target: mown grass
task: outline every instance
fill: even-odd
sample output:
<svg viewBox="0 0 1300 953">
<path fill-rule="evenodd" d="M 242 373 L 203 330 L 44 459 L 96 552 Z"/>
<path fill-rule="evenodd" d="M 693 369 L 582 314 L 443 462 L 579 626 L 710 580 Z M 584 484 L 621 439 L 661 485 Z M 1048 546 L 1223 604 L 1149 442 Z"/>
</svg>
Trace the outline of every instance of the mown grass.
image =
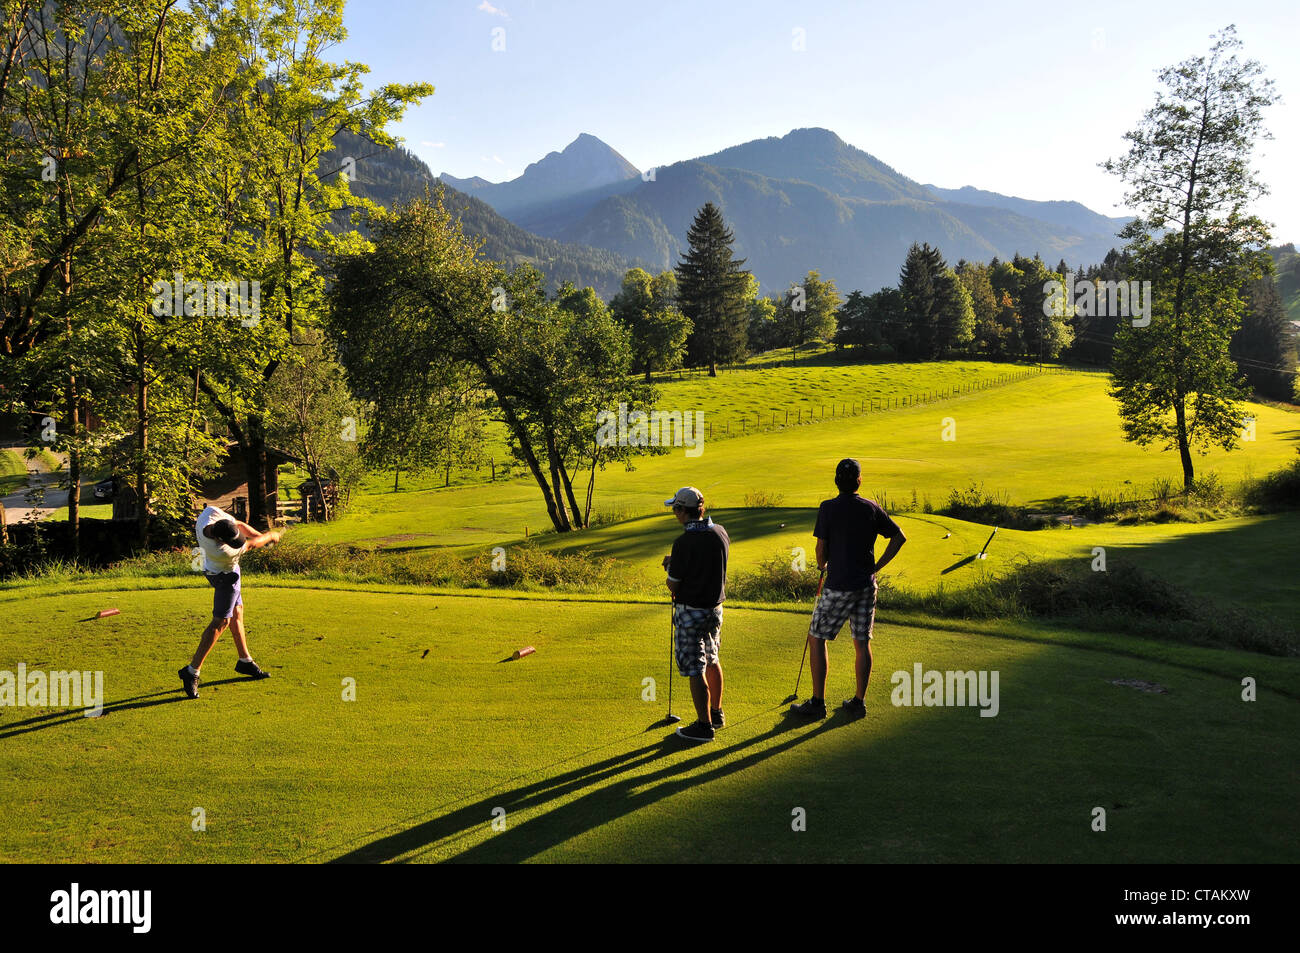
<svg viewBox="0 0 1300 953">
<path fill-rule="evenodd" d="M 884 493 L 892 501 L 928 500 L 940 508 L 953 489 L 978 484 L 1010 505 L 1043 512 L 1070 512 L 1095 496 L 1143 494 L 1153 481 L 1178 477 L 1177 461 L 1168 454 L 1124 442 L 1104 375 L 1071 372 L 1040 377 L 933 405 L 834 420 L 706 444 L 702 456 L 688 459 L 683 452 L 637 458 L 630 471 L 617 466 L 598 473 L 595 508 L 647 515 L 661 511 L 661 502 L 682 484 L 698 486 L 713 510 L 739 507 L 755 494 L 779 495 L 787 507 L 810 507 L 833 493 L 832 477 L 837 460 L 850 455 L 862 461 L 864 493 Z M 450 488 L 362 489 L 345 516 L 332 524 L 303 527 L 301 533 L 319 541 L 383 543 L 390 536 L 400 545 L 488 547 L 551 530 L 538 489 L 531 479 L 513 478 L 504 482 Z M 1202 474 L 1213 470 L 1227 486 L 1250 474 L 1267 474 L 1292 463 L 1300 433 L 1300 414 L 1274 407 L 1254 406 L 1257 439 L 1232 453 L 1213 451 L 1196 461 Z M 776 371 L 758 370 L 725 375 L 706 383 L 721 393 L 745 373 L 759 379 Z M 943 440 L 945 417 L 955 422 L 955 440 Z M 872 365 L 834 370 L 865 373 Z"/>
<path fill-rule="evenodd" d="M 1039 623 L 898 623 L 881 613 L 866 720 L 799 724 L 781 715 L 797 669 L 808 612 L 728 608 L 722 640 L 728 724 L 712 745 L 687 749 L 656 724 L 666 710 L 666 606 L 649 604 L 439 594 L 289 588 L 250 573 L 244 596 L 253 654 L 273 676 L 263 683 L 237 679 L 226 639 L 205 666 L 201 699 L 184 701 L 174 671 L 187 658 L 211 603 L 207 587 L 81 592 L 52 587 L 0 595 L 0 668 L 101 670 L 107 699 L 103 718 L 46 709 L 0 709 L 1 860 L 8 862 L 573 861 L 600 862 L 1294 862 L 1294 767 L 1300 757 L 1300 674 L 1294 661 L 1128 638 L 1094 637 Z M 985 719 L 973 707 L 904 707 L 891 704 L 891 675 L 927 668 L 999 672 L 999 714 Z M 831 700 L 851 691 L 850 648 L 831 646 Z M 1258 679 L 1258 701 L 1241 701 L 1242 675 Z M 1090 830 L 1095 805 L 1108 810 L 1108 834 Z M 1155 682 L 1165 693 L 1138 692 L 1119 681 Z M 523 661 L 502 661 L 523 644 L 538 650 Z M 807 814 L 807 831 L 790 829 L 796 806 Z M 678 681 L 674 707 L 685 714 L 685 684 Z M 122 614 L 83 622 L 110 604 Z M 207 830 L 193 830 L 196 808 L 203 809 Z M 345 679 L 354 679 L 355 701 L 344 701 Z M 658 683 L 654 701 L 644 700 L 648 677 Z"/>
</svg>

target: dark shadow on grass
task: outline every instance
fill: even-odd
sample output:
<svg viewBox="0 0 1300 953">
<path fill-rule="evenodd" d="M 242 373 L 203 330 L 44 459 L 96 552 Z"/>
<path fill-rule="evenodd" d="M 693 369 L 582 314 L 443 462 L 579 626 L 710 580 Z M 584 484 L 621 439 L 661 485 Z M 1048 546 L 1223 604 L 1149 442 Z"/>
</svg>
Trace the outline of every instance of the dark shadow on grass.
<svg viewBox="0 0 1300 953">
<path fill-rule="evenodd" d="M 88 718 L 84 708 L 60 709 L 51 713 L 0 726 L 0 740 L 35 731 L 83 722 Z M 100 717 L 129 710 L 148 708 L 180 701 L 191 701 L 180 687 L 173 689 L 141 695 L 104 705 Z M 203 683 L 203 687 L 215 686 L 255 680 L 241 677 Z"/>
<path fill-rule="evenodd" d="M 514 826 L 450 858 L 454 862 L 487 863 L 516 863 L 524 861 L 600 825 L 635 812 L 689 788 L 714 781 L 747 769 L 852 720 L 848 716 L 837 713 L 810 730 L 804 731 L 763 749 L 756 746 L 808 725 L 807 721 L 788 714 L 769 730 L 740 744 L 711 750 L 646 775 L 618 777 L 608 784 L 596 786 L 582 796 L 540 816 Z M 755 749 L 741 757 L 716 766 L 697 774 L 697 769 L 746 749 Z"/>
<path fill-rule="evenodd" d="M 940 575 L 946 575 L 975 561 L 977 557 L 975 553 L 963 558 L 957 562 L 942 570 Z"/>
<path fill-rule="evenodd" d="M 337 858 L 330 863 L 372 863 L 389 861 L 433 844 L 448 845 L 491 824 L 495 808 L 504 808 L 508 824 L 512 813 L 540 807 L 575 794 L 579 798 L 518 825 L 459 855 L 454 859 L 487 862 L 511 862 L 526 859 L 571 837 L 615 819 L 691 785 L 730 774 L 777 754 L 847 720 L 837 717 L 770 749 L 759 751 L 700 776 L 670 781 L 713 761 L 753 747 L 808 723 L 788 716 L 768 731 L 735 745 L 712 745 L 698 755 L 644 776 L 634 772 L 664 756 L 693 746 L 673 733 L 652 744 L 509 791 L 500 792 L 405 830 L 362 846 Z M 661 781 L 652 791 L 633 795 L 631 791 Z"/>
</svg>

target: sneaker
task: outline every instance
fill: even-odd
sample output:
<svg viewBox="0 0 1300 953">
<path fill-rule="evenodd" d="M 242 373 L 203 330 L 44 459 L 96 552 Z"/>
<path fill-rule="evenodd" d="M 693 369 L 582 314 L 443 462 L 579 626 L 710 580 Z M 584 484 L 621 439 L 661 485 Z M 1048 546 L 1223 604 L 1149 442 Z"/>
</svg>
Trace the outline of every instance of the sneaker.
<svg viewBox="0 0 1300 953">
<path fill-rule="evenodd" d="M 181 680 L 186 695 L 191 699 L 197 699 L 199 696 L 198 688 L 200 683 L 200 677 L 191 673 L 188 665 L 178 670 L 178 674 Z"/>
<path fill-rule="evenodd" d="M 714 728 L 709 724 L 697 721 L 691 724 L 680 727 L 675 731 L 678 736 L 693 742 L 706 742 L 714 739 Z"/>
<path fill-rule="evenodd" d="M 255 679 L 261 679 L 268 678 L 270 674 L 263 671 L 253 660 L 239 660 L 235 667 L 237 673 L 248 676 Z"/>
<path fill-rule="evenodd" d="M 720 708 L 716 709 L 711 709 L 711 725 L 715 730 L 723 728 L 725 724 L 725 718 L 724 711 Z"/>
<path fill-rule="evenodd" d="M 853 717 L 863 717 L 866 713 L 865 704 L 863 700 L 859 699 L 855 696 L 845 700 L 840 707 L 844 711 Z"/>
<path fill-rule="evenodd" d="M 799 716 L 817 719 L 823 719 L 827 717 L 827 712 L 824 700 L 813 697 L 801 704 L 791 705 L 790 712 Z"/>
</svg>

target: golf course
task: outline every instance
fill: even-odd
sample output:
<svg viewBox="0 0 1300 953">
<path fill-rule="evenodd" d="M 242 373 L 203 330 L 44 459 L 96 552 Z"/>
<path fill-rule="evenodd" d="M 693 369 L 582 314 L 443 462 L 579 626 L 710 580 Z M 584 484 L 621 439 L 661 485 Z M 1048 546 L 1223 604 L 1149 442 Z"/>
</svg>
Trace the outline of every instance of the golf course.
<svg viewBox="0 0 1300 953">
<path fill-rule="evenodd" d="M 553 533 L 532 479 L 463 472 L 446 488 L 442 474 L 367 476 L 338 520 L 291 527 L 281 544 L 244 560 L 248 641 L 268 680 L 238 677 L 228 634 L 205 663 L 200 699 L 187 700 L 175 678 L 208 617 L 212 593 L 183 550 L 88 573 L 58 566 L 0 583 L 0 670 L 103 672 L 102 710 L 0 707 L 0 861 L 98 863 L 177 862 L 858 862 L 1265 863 L 1300 861 L 1295 805 L 1300 786 L 1299 513 L 1233 512 L 1209 499 L 1187 519 L 1097 520 L 1077 516 L 1089 501 L 1150 500 L 1159 481 L 1177 476 L 1177 456 L 1125 442 L 1103 373 L 967 362 L 892 365 L 837 363 L 830 358 L 805 369 L 761 365 L 660 383 L 659 408 L 701 410 L 716 432 L 695 458 L 675 447 L 597 472 L 595 525 L 573 533 Z M 804 699 L 812 682 L 800 660 L 817 582 L 812 525 L 842 457 L 862 462 L 862 495 L 881 501 L 909 540 L 882 577 L 864 719 L 834 710 L 854 689 L 848 629 L 830 647 L 829 718 L 808 722 L 787 713 L 797 679 Z M 660 562 L 681 530 L 662 503 L 684 485 L 696 486 L 732 541 L 721 641 L 726 725 L 711 744 L 690 746 L 665 721 L 668 705 L 689 721 L 691 694 L 668 662 L 669 608 Z M 1129 602 L 1082 613 L 980 609 L 980 596 L 1038 566 L 1089 579 L 1133 573 L 1143 587 L 1169 587 L 1192 608 L 1185 625 L 1158 618 L 1145 627 Z M 1300 445 L 1300 413 L 1282 404 L 1250 404 L 1255 439 L 1197 458 L 1228 489 L 1292 465 Z M 996 704 L 915 704 L 896 684 L 917 671 L 996 673 Z M 952 492 L 973 486 L 1042 520 L 1007 528 L 943 514 Z M 1271 638 L 1264 651 L 1245 650 L 1238 622 Z M 778 563 L 798 578 L 787 595 L 769 591 Z M 519 573 L 486 569 L 495 549 Z"/>
</svg>

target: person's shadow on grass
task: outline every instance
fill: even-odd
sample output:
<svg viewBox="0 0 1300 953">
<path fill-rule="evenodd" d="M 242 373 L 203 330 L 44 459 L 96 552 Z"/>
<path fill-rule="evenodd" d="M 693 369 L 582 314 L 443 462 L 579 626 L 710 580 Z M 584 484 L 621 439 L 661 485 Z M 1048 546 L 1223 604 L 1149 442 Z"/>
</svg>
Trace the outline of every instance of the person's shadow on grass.
<svg viewBox="0 0 1300 953">
<path fill-rule="evenodd" d="M 672 735 L 629 752 L 512 790 L 495 794 L 411 828 L 368 843 L 334 859 L 331 863 L 370 863 L 390 861 L 433 845 L 444 849 L 492 824 L 497 808 L 504 809 L 508 828 L 450 858 L 456 861 L 491 863 L 517 863 L 593 828 L 640 809 L 677 792 L 746 769 L 851 720 L 838 713 L 812 729 L 699 774 L 695 770 L 809 725 L 789 714 L 769 730 L 737 744 L 711 746 L 697 755 L 644 775 L 636 770 L 689 744 Z M 556 808 L 517 824 L 510 819 L 513 813 L 540 807 L 572 795 L 580 795 Z"/>
<path fill-rule="evenodd" d="M 189 700 L 181 687 L 137 696 L 105 704 L 99 716 L 88 716 L 85 708 L 59 709 L 50 713 L 7 724 L 0 723 L 0 741 L 26 733 L 82 722 L 86 720 L 126 711 Z M 223 685 L 252 680 L 247 678 L 227 678 L 203 683 L 204 687 Z"/>
</svg>

